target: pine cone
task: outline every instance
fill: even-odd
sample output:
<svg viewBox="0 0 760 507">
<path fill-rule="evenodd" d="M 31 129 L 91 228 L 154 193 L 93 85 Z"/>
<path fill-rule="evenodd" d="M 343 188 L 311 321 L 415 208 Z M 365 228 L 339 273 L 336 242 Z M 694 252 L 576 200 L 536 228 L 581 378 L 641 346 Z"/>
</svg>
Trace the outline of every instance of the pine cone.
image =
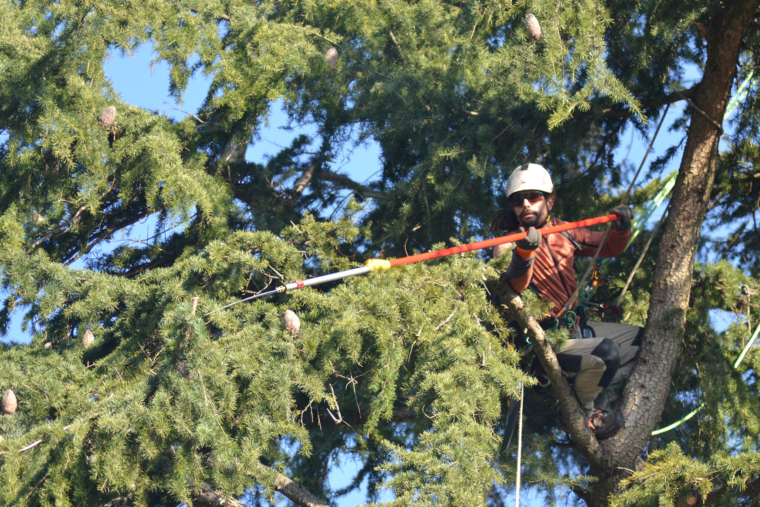
<svg viewBox="0 0 760 507">
<path fill-rule="evenodd" d="M 14 414 L 17 408 L 17 399 L 14 393 L 10 388 L 4 394 L 0 401 L 0 405 L 2 409 L 3 413 L 10 415 Z"/>
<path fill-rule="evenodd" d="M 114 123 L 116 116 L 117 112 L 115 106 L 109 106 L 101 112 L 98 117 L 98 121 L 102 126 L 106 127 L 110 127 Z"/>
<path fill-rule="evenodd" d="M 324 56 L 329 66 L 334 69 L 337 65 L 338 59 L 338 52 L 336 48 L 332 47 L 326 52 Z"/>
<path fill-rule="evenodd" d="M 46 342 L 44 345 L 44 349 L 51 349 L 52 347 L 52 343 L 50 342 Z"/>
<path fill-rule="evenodd" d="M 300 320 L 296 313 L 289 309 L 284 312 L 283 318 L 283 322 L 286 329 L 289 332 L 294 336 L 299 332 L 300 328 Z"/>
<path fill-rule="evenodd" d="M 94 335 L 91 330 L 87 329 L 84 334 L 83 338 L 82 339 L 82 344 L 86 349 L 94 343 L 95 339 Z"/>
<path fill-rule="evenodd" d="M 533 40 L 538 41 L 541 37 L 541 29 L 538 21 L 535 15 L 534 16 L 532 13 L 527 15 L 525 23 L 528 34 Z"/>
</svg>

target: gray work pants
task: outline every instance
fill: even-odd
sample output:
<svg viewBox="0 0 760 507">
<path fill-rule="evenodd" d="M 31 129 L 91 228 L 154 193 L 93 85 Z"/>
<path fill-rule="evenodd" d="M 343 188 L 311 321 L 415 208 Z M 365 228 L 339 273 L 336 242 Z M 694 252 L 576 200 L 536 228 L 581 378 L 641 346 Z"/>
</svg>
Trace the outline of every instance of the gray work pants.
<svg viewBox="0 0 760 507">
<path fill-rule="evenodd" d="M 568 340 L 557 357 L 564 374 L 570 379 L 574 379 L 574 388 L 576 395 L 586 410 L 590 411 L 594 406 L 595 400 L 603 389 L 612 386 L 614 390 L 621 391 L 632 370 L 635 358 L 639 350 L 643 329 L 637 326 L 609 323 L 589 322 L 588 326 L 593 328 L 596 338 L 581 338 L 579 333 L 574 334 L 578 337 Z M 607 409 L 613 400 L 605 397 L 604 404 L 608 407 L 599 407 Z"/>
</svg>

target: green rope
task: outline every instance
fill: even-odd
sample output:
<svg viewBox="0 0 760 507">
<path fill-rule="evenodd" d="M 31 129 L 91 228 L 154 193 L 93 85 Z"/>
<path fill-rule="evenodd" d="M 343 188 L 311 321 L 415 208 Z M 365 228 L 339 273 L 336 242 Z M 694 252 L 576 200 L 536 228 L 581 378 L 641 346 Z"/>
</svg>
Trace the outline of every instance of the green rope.
<svg viewBox="0 0 760 507">
<path fill-rule="evenodd" d="M 724 118 L 730 115 L 736 107 L 740 101 L 745 98 L 749 90 L 757 83 L 757 79 L 751 82 L 754 70 L 751 70 L 748 76 L 742 84 L 737 90 L 736 94 L 730 101 L 728 105 L 725 113 Z"/>
<path fill-rule="evenodd" d="M 744 358 L 746 354 L 751 347 L 755 341 L 760 331 L 760 324 L 756 329 L 753 335 L 750 340 L 745 347 L 737 360 L 734 365 L 734 369 L 737 369 L 739 365 Z"/>
<path fill-rule="evenodd" d="M 677 427 L 691 418 L 705 406 L 703 402 L 699 407 L 680 420 L 670 425 L 652 432 L 651 435 L 654 436 L 667 432 Z"/>
</svg>

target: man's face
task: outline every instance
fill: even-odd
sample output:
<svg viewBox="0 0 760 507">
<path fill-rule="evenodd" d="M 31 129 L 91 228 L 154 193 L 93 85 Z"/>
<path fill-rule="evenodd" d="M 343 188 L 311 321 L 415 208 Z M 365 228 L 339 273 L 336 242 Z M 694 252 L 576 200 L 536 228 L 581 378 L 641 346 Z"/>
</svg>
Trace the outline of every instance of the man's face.
<svg viewBox="0 0 760 507">
<path fill-rule="evenodd" d="M 545 225 L 554 202 L 554 196 L 552 195 L 547 199 L 542 192 L 536 191 L 525 191 L 512 194 L 509 199 L 512 204 L 515 213 L 521 225 L 525 228 L 534 227 L 538 229 Z"/>
</svg>

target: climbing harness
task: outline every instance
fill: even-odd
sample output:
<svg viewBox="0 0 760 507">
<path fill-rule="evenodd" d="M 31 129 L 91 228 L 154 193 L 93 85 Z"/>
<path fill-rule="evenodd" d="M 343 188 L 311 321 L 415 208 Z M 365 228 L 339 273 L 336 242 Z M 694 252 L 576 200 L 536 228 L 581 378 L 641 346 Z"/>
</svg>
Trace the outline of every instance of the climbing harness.
<svg viewBox="0 0 760 507">
<path fill-rule="evenodd" d="M 578 314 L 574 311 L 570 310 L 555 318 L 551 319 L 548 327 L 546 327 L 546 330 L 555 330 L 565 328 L 572 332 L 577 325 L 578 319 Z"/>
</svg>

